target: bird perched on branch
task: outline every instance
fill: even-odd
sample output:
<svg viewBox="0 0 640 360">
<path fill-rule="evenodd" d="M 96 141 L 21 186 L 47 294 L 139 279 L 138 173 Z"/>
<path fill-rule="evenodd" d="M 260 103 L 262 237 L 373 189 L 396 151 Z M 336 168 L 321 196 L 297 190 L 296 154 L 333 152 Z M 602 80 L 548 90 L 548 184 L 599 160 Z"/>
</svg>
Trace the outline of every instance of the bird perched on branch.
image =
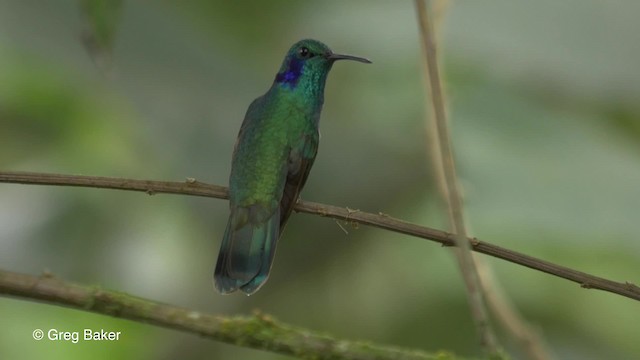
<svg viewBox="0 0 640 360">
<path fill-rule="evenodd" d="M 333 53 L 329 47 L 319 41 L 307 39 L 297 42 L 290 48 L 270 89 L 251 103 L 241 126 L 233 154 L 229 185 L 230 215 L 218 257 L 214 276 L 215 288 L 224 295 L 239 290 L 249 295 L 257 291 L 267 280 L 279 238 L 304 185 L 317 153 L 319 138 L 318 125 L 324 98 L 324 89 L 327 76 L 336 60 L 349 60 L 370 63 L 368 59 Z"/>
</svg>

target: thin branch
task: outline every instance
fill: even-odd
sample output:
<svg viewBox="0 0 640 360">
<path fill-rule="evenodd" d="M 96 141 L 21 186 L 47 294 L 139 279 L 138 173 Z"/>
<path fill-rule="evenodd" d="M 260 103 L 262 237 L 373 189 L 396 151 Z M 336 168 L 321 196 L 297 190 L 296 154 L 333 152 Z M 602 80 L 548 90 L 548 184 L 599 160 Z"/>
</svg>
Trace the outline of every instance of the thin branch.
<svg viewBox="0 0 640 360">
<path fill-rule="evenodd" d="M 439 149 L 441 172 L 435 172 L 443 176 L 439 177 L 448 207 L 449 218 L 457 248 L 455 252 L 462 275 L 465 281 L 471 311 L 482 345 L 490 356 L 498 353 L 496 339 L 487 314 L 477 268 L 474 262 L 471 250 L 471 244 L 468 240 L 463 211 L 462 200 L 458 186 L 454 159 L 447 121 L 442 84 L 440 78 L 435 37 L 433 33 L 430 16 L 423 0 L 416 0 L 415 2 L 425 58 L 424 64 L 431 95 L 431 102 L 433 106 L 434 120 L 431 125 L 436 130 Z"/>
<path fill-rule="evenodd" d="M 479 275 L 487 301 L 488 306 L 495 316 L 500 324 L 505 328 L 511 337 L 515 338 L 517 342 L 530 359 L 537 360 L 541 360 L 552 359 L 551 354 L 540 334 L 533 329 L 516 309 L 504 292 L 498 281 L 494 277 L 492 270 L 483 259 L 476 258 L 476 263 L 479 271 Z"/>
<path fill-rule="evenodd" d="M 251 317 L 224 317 L 205 314 L 192 310 L 168 305 L 118 292 L 66 282 L 46 274 L 39 277 L 0 270 L 0 294 L 111 316 L 194 334 L 207 338 L 231 344 L 289 355 L 304 359 L 359 360 L 396 360 L 455 359 L 455 355 L 444 353 L 430 354 L 423 352 L 376 345 L 364 342 L 354 342 L 341 340 L 284 324 L 267 315 L 257 313 Z"/>
<path fill-rule="evenodd" d="M 145 192 L 150 195 L 164 193 L 209 197 L 223 199 L 228 199 L 227 187 L 203 183 L 191 178 L 181 182 L 158 181 L 75 175 L 68 175 L 26 172 L 0 172 L 0 183 L 70 186 Z M 628 282 L 617 282 L 575 270 L 482 241 L 472 237 L 472 249 L 477 252 L 501 259 L 536 270 L 575 282 L 585 289 L 596 289 L 606 291 L 640 301 L 640 287 Z M 362 224 L 437 242 L 445 246 L 454 246 L 453 234 L 443 231 L 425 227 L 394 218 L 382 213 L 376 214 L 352 210 L 348 208 L 299 200 L 295 207 L 296 211 Z"/>
<path fill-rule="evenodd" d="M 538 332 L 533 329 L 521 315 L 507 296 L 486 260 L 474 255 L 473 259 L 476 269 L 477 275 L 487 306 L 494 314 L 499 324 L 508 329 L 508 333 L 515 339 L 528 357 L 533 360 L 546 360 L 552 358 L 542 338 Z M 429 150 L 435 175 L 438 180 L 438 188 L 442 194 L 447 194 L 447 183 L 444 172 L 445 164 L 452 164 L 453 160 L 444 162 L 440 148 L 442 144 L 438 136 L 438 132 L 433 129 L 438 124 L 432 118 L 427 118 L 429 131 L 427 133 Z M 436 0 L 431 2 L 429 10 L 433 16 L 433 30 L 423 23 L 421 27 L 431 31 L 422 37 L 426 38 L 430 36 L 437 40 L 437 31 L 440 27 L 439 24 L 443 22 L 445 11 L 448 5 L 448 0 Z M 432 106 L 431 111 L 438 109 L 440 114 L 446 114 L 445 104 L 447 103 L 445 91 L 439 89 L 433 93 L 432 102 L 437 103 Z M 429 69 L 424 70 L 425 84 L 435 81 L 435 86 L 442 85 L 439 80 L 439 71 L 435 72 L 435 77 L 429 76 Z M 432 64 L 436 64 L 435 43 L 431 52 L 427 50 L 427 46 L 422 46 L 425 59 L 432 59 Z M 442 119 L 444 123 L 446 128 L 446 119 Z M 462 214 L 462 208 L 458 212 Z M 424 14 L 425 18 L 429 14 Z M 419 17 L 419 21 L 423 19 Z M 436 70 L 440 70 L 439 66 Z"/>
</svg>

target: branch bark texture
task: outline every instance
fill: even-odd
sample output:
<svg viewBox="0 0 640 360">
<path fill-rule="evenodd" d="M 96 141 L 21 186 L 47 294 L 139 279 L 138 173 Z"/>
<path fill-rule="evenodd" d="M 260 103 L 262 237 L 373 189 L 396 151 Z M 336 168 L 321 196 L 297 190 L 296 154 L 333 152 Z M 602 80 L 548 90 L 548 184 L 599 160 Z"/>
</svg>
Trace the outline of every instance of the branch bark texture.
<svg viewBox="0 0 640 360">
<path fill-rule="evenodd" d="M 0 183 L 51 185 L 125 190 L 143 192 L 151 195 L 163 193 L 209 197 L 221 199 L 228 199 L 227 187 L 208 184 L 191 179 L 181 182 L 125 179 L 120 178 L 23 172 L 0 172 Z M 582 288 L 602 290 L 640 301 L 640 287 L 628 282 L 617 282 L 566 267 L 511 250 L 474 238 L 470 238 L 472 250 L 481 253 L 562 278 L 579 284 Z M 370 213 L 337 206 L 299 200 L 295 207 L 296 211 L 367 225 L 436 242 L 446 246 L 455 246 L 454 235 L 447 232 L 422 226 L 391 217 L 382 213 Z"/>
<path fill-rule="evenodd" d="M 456 359 L 454 355 L 443 352 L 432 354 L 377 345 L 369 343 L 338 340 L 329 336 L 283 324 L 268 315 L 257 313 L 250 317 L 222 317 L 202 313 L 133 296 L 128 294 L 66 282 L 46 274 L 39 277 L 0 270 L 0 294 L 12 296 L 140 322 L 199 335 L 203 337 L 227 343 L 289 355 L 303 359 L 326 360 L 418 360 L 437 359 L 441 360 Z"/>
</svg>

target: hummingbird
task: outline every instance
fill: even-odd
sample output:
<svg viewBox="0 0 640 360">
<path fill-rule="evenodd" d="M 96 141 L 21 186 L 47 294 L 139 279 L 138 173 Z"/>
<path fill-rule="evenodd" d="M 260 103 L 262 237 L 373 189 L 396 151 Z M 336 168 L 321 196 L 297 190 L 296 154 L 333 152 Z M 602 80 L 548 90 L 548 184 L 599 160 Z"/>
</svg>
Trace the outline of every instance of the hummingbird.
<svg viewBox="0 0 640 360">
<path fill-rule="evenodd" d="M 278 240 L 306 181 L 317 153 L 319 141 L 319 119 L 324 100 L 325 82 L 334 62 L 338 60 L 350 60 L 366 63 L 371 63 L 368 59 L 335 53 L 325 44 L 317 40 L 305 39 L 296 43 L 289 49 L 269 90 L 250 104 L 240 128 L 233 152 L 229 186 L 229 198 L 230 214 L 216 264 L 214 275 L 215 288 L 222 294 L 228 294 L 238 290 L 250 295 L 258 290 L 268 278 L 274 257 Z"/>
</svg>

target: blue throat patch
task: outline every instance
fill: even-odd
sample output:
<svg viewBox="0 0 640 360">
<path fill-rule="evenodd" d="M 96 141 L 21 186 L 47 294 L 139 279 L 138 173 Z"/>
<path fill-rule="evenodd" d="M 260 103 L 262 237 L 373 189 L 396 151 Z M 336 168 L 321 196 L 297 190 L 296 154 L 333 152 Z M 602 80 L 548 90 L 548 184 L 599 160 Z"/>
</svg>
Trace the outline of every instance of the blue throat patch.
<svg viewBox="0 0 640 360">
<path fill-rule="evenodd" d="M 302 73 L 303 62 L 293 57 L 292 57 L 287 67 L 286 71 L 278 73 L 276 77 L 275 81 L 282 84 L 286 84 L 293 88 L 296 86 L 299 79 Z"/>
</svg>

